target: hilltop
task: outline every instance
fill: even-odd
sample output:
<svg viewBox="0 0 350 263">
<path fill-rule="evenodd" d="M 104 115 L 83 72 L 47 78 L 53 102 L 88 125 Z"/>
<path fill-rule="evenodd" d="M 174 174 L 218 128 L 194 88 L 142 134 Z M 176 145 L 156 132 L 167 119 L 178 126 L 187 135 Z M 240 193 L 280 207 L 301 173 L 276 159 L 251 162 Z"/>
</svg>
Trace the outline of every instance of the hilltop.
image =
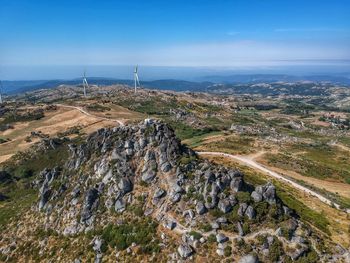
<svg viewBox="0 0 350 263">
<path fill-rule="evenodd" d="M 200 158 L 189 148 L 181 144 L 170 127 L 161 122 L 149 119 L 140 124 L 99 130 L 82 141 L 50 140 L 14 164 L 7 167 L 3 173 L 9 173 L 7 181 L 2 180 L 2 184 L 21 179 L 11 177 L 11 169 L 18 169 L 27 162 L 38 162 L 36 155 L 47 152 L 60 154 L 35 176 L 28 181 L 38 197 L 37 202 L 3 229 L 0 244 L 3 260 L 37 260 L 44 261 L 54 258 L 59 261 L 86 261 L 94 258 L 97 262 L 113 260 L 146 260 L 165 261 L 183 259 L 213 261 L 218 255 L 222 258 L 248 258 L 254 262 L 259 259 L 263 261 L 308 259 L 313 260 L 318 258 L 336 262 L 342 257 L 342 252 L 320 234 L 301 221 L 296 213 L 280 201 L 273 184 L 255 185 L 246 182 L 240 171 L 213 164 Z M 75 244 L 73 249 L 70 244 Z"/>
</svg>

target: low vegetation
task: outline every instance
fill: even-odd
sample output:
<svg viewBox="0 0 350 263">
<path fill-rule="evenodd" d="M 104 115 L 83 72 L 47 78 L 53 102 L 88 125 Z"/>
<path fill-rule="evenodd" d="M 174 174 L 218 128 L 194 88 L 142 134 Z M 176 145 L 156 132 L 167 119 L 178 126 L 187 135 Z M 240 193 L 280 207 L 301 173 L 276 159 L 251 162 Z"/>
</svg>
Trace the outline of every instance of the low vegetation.
<svg viewBox="0 0 350 263">
<path fill-rule="evenodd" d="M 135 218 L 133 221 L 118 225 L 109 224 L 102 231 L 102 239 L 106 242 L 102 250 L 106 251 L 108 247 L 115 248 L 118 250 L 123 250 L 129 247 L 134 243 L 139 246 L 141 253 L 146 253 L 151 254 L 154 252 L 159 252 L 160 248 L 159 246 L 159 242 L 156 235 L 157 223 L 148 218 L 140 219 L 142 218 Z"/>
<path fill-rule="evenodd" d="M 0 120 L 0 125 L 12 124 L 13 123 L 20 122 L 24 122 L 29 121 L 38 120 L 44 117 L 44 111 L 41 109 L 40 109 L 32 111 L 24 112 L 23 113 L 14 111 L 15 112 L 8 112 L 3 118 L 1 122 Z"/>
</svg>

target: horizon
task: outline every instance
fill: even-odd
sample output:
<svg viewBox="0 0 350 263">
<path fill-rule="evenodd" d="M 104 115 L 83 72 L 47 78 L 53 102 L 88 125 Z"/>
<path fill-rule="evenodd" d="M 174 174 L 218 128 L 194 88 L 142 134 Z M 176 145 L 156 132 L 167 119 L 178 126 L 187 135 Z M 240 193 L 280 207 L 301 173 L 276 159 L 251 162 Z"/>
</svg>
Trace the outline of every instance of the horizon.
<svg viewBox="0 0 350 263">
<path fill-rule="evenodd" d="M 311 65 L 301 65 L 277 66 L 275 65 L 239 67 L 213 67 L 205 66 L 201 67 L 155 66 L 145 66 L 139 65 L 139 74 L 141 81 L 148 81 L 164 79 L 169 79 L 193 81 L 197 81 L 202 78 L 210 76 L 217 76 L 252 75 L 260 74 L 263 75 L 279 75 L 302 76 L 312 76 L 319 75 L 340 76 L 350 78 L 350 61 L 341 61 L 333 64 Z M 99 78 L 122 79 L 133 80 L 133 73 L 134 65 L 70 65 L 22 66 L 13 65 L 1 68 L 1 81 L 24 81 L 47 80 L 70 80 L 80 78 L 85 70 L 88 78 Z"/>
<path fill-rule="evenodd" d="M 327 68 L 329 72 L 350 72 L 350 22 L 348 18 L 350 11 L 350 4 L 346 1 L 287 1 L 282 3 L 275 0 L 267 2 L 255 1 L 224 1 L 217 3 L 206 1 L 178 2 L 147 1 L 94 3 L 93 1 L 63 1 L 46 3 L 40 0 L 33 3 L 26 0 L 8 1 L 4 0 L 0 12 L 0 21 L 3 31 L 0 37 L 0 79 L 48 79 L 73 76 L 68 72 L 46 72 L 58 67 L 81 67 L 80 71 L 91 68 L 94 76 L 97 67 L 127 67 L 138 64 L 142 67 L 205 68 L 244 71 L 264 70 L 269 69 L 274 73 L 279 67 L 286 68 L 290 67 L 311 68 L 303 73 L 316 72 L 313 68 Z M 33 76 L 14 68 L 32 68 Z M 109 69 L 100 76 L 109 76 Z M 36 70 L 45 73 L 40 75 Z"/>
</svg>

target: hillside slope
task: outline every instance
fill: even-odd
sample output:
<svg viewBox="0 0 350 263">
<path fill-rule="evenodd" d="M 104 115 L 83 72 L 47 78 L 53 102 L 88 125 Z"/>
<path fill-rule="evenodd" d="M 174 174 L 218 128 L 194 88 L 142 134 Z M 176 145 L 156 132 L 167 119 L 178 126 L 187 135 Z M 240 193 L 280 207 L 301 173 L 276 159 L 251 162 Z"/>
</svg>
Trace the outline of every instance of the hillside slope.
<svg viewBox="0 0 350 263">
<path fill-rule="evenodd" d="M 45 167 L 37 174 L 25 176 L 31 182 L 26 186 L 34 190 L 38 197 L 36 203 L 31 203 L 19 216 L 9 219 L 1 229 L 0 250 L 1 260 L 21 262 L 35 261 L 46 262 L 85 262 L 93 260 L 97 262 L 137 262 L 144 261 L 163 262 L 181 260 L 201 262 L 216 262 L 235 259 L 241 262 L 292 262 L 346 262 L 348 253 L 339 246 L 330 242 L 324 234 L 299 220 L 297 215 L 278 198 L 274 185 L 270 183 L 257 186 L 246 183 L 241 172 L 213 164 L 200 158 L 190 149 L 182 145 L 170 127 L 161 122 L 149 119 L 139 124 L 100 130 L 90 135 L 86 139 L 73 141 L 50 140 L 34 154 L 41 154 L 43 159 L 55 152 L 55 157 L 48 158 Z M 13 176 L 9 165 L 2 173 L 1 180 L 2 189 L 13 180 L 21 180 Z M 34 153 L 26 157 L 30 163 Z M 15 165 L 21 165 L 20 159 Z"/>
</svg>

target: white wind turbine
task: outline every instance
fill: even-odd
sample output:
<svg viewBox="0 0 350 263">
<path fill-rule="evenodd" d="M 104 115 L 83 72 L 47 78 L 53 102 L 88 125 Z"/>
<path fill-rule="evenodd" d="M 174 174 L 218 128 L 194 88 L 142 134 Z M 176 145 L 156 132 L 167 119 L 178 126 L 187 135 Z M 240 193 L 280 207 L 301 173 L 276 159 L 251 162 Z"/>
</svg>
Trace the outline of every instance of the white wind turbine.
<svg viewBox="0 0 350 263">
<path fill-rule="evenodd" d="M 138 86 L 140 89 L 140 84 L 138 76 L 138 67 L 137 64 L 134 70 L 134 86 L 135 92 L 135 94 Z"/>
<path fill-rule="evenodd" d="M 84 97 L 86 97 L 87 96 L 86 91 L 86 90 L 89 86 L 86 78 L 86 71 L 84 71 L 83 80 L 83 85 L 84 93 Z"/>
</svg>

